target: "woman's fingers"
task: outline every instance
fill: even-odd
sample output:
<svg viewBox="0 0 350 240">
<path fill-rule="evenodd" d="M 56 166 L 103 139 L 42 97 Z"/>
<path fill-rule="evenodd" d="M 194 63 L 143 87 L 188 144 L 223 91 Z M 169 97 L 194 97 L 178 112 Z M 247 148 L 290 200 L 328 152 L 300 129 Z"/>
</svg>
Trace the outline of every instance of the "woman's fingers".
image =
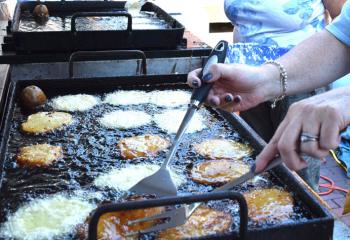
<svg viewBox="0 0 350 240">
<path fill-rule="evenodd" d="M 187 84 L 193 88 L 197 88 L 201 86 L 201 81 L 198 76 L 199 76 L 200 73 L 202 69 L 200 68 L 195 70 L 194 70 L 189 73 L 187 79 Z"/>
<path fill-rule="evenodd" d="M 264 170 L 269 162 L 279 153 L 278 150 L 278 142 L 283 132 L 283 131 L 288 123 L 287 121 L 282 121 L 275 133 L 270 141 L 259 155 L 257 156 L 256 161 L 256 172 L 260 172 Z"/>
<path fill-rule="evenodd" d="M 302 127 L 300 122 L 296 120 L 296 121 L 290 121 L 280 137 L 277 147 L 280 155 L 287 167 L 293 170 L 299 170 L 307 166 L 306 162 L 301 158 L 300 153 L 300 149 L 299 142 L 300 132 Z"/>
<path fill-rule="evenodd" d="M 336 113 L 329 113 L 329 117 L 325 119 L 321 127 L 320 134 L 320 138 L 319 145 L 320 143 L 320 148 L 325 150 L 334 149 L 339 145 L 340 141 L 340 132 L 339 125 L 334 123 L 341 122 L 339 118 L 340 114 Z"/>
</svg>

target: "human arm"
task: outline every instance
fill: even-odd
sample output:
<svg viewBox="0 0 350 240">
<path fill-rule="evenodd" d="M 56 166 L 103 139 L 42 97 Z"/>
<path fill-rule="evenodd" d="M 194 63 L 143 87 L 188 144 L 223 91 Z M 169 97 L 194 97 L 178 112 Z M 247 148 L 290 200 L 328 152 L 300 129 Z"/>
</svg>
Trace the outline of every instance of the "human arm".
<svg viewBox="0 0 350 240">
<path fill-rule="evenodd" d="M 347 125 L 350 124 L 350 112 L 348 107 L 350 104 L 350 86 L 342 88 L 329 91 L 298 102 L 291 105 L 286 116 L 279 126 L 274 135 L 262 152 L 257 156 L 256 167 L 257 172 L 263 170 L 268 162 L 275 157 L 276 153 L 280 155 L 288 167 L 293 170 L 298 170 L 306 167 L 306 163 L 300 155 L 302 153 L 320 158 L 327 156 L 329 149 L 333 149 L 338 146 L 340 139 L 340 131 L 346 128 Z M 315 136 L 317 141 L 300 142 L 300 136 L 304 133 L 311 136 Z"/>
<path fill-rule="evenodd" d="M 343 4 L 347 1 L 345 0 L 323 0 L 323 5 L 324 3 L 325 8 L 329 13 L 332 19 L 333 18 L 334 18 L 340 14 Z"/>
<path fill-rule="evenodd" d="M 285 68 L 288 75 L 287 95 L 292 95 L 302 92 L 309 91 L 327 84 L 348 73 L 350 69 L 350 48 L 341 42 L 326 30 L 314 35 L 297 46 L 278 60 Z M 274 65 L 268 64 L 257 67 L 236 64 L 228 65 L 218 64 L 211 67 L 210 71 L 212 76 L 208 82 L 215 82 L 207 98 L 208 103 L 224 109 L 231 112 L 247 110 L 257 105 L 262 102 L 276 98 L 282 93 L 280 82 L 280 76 L 278 68 Z M 192 71 L 188 77 L 188 83 L 193 86 L 192 82 L 197 80 L 199 87 L 201 80 L 197 77 L 198 71 Z M 239 95 L 243 98 L 239 103 L 235 102 L 227 102 L 224 100 L 227 95 L 235 96 Z"/>
</svg>

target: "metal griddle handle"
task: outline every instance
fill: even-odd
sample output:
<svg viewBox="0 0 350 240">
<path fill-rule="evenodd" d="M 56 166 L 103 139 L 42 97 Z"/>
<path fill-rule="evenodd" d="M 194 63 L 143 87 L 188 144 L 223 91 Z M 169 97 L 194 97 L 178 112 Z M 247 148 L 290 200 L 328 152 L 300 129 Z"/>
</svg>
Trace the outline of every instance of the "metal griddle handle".
<svg viewBox="0 0 350 240">
<path fill-rule="evenodd" d="M 132 15 L 126 12 L 79 12 L 74 14 L 73 13 L 71 20 L 71 32 L 75 33 L 77 32 L 76 27 L 76 18 L 83 17 L 108 17 L 112 16 L 116 17 L 123 16 L 128 18 L 127 30 L 120 30 L 116 29 L 116 31 L 128 31 L 130 34 L 132 30 Z"/>
<path fill-rule="evenodd" d="M 131 59 L 135 59 L 135 57 L 141 58 L 142 60 L 141 65 L 142 73 L 143 75 L 147 75 L 147 67 L 146 56 L 144 52 L 139 50 L 110 50 L 108 51 L 78 51 L 71 54 L 69 60 L 69 78 L 73 78 L 74 71 L 73 66 L 75 61 L 82 60 L 99 60 L 116 59 L 116 57 L 128 57 Z"/>
<path fill-rule="evenodd" d="M 189 204 L 197 202 L 205 202 L 215 200 L 229 199 L 238 201 L 240 212 L 239 210 L 240 218 L 239 239 L 243 240 L 247 237 L 248 215 L 248 209 L 246 201 L 242 194 L 237 192 L 227 191 L 223 191 L 214 193 L 214 192 L 202 194 L 185 196 L 177 197 L 169 197 L 165 198 L 148 200 L 140 201 L 134 201 L 119 203 L 112 203 L 100 206 L 93 213 L 90 219 L 88 230 L 88 240 L 97 240 L 97 225 L 100 217 L 104 214 L 111 212 L 130 210 L 163 206 L 175 205 L 180 204 Z"/>
</svg>

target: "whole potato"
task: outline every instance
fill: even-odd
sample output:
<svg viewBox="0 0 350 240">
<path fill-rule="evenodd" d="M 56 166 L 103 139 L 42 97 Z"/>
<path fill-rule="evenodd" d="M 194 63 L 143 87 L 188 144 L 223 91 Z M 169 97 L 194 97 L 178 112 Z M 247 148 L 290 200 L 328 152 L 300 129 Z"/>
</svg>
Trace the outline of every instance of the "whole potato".
<svg viewBox="0 0 350 240">
<path fill-rule="evenodd" d="M 34 109 L 39 106 L 44 105 L 47 99 L 47 98 L 45 94 L 39 87 L 32 85 L 30 86 L 28 86 L 23 89 L 20 95 L 20 102 L 23 107 L 30 109 Z"/>
<path fill-rule="evenodd" d="M 49 12 L 47 6 L 43 4 L 40 4 L 36 5 L 33 11 L 33 15 L 36 22 L 40 24 L 45 24 L 48 20 L 49 16 Z"/>
</svg>

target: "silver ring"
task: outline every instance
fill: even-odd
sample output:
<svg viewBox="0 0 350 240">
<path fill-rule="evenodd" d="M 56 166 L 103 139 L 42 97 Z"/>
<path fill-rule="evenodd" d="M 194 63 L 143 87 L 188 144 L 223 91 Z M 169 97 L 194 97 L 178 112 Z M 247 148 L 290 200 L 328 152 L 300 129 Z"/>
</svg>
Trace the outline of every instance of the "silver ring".
<svg viewBox="0 0 350 240">
<path fill-rule="evenodd" d="M 303 132 L 300 137 L 300 142 L 302 143 L 309 142 L 313 142 L 311 141 L 317 142 L 319 138 L 320 137 L 307 133 L 305 133 Z"/>
</svg>

